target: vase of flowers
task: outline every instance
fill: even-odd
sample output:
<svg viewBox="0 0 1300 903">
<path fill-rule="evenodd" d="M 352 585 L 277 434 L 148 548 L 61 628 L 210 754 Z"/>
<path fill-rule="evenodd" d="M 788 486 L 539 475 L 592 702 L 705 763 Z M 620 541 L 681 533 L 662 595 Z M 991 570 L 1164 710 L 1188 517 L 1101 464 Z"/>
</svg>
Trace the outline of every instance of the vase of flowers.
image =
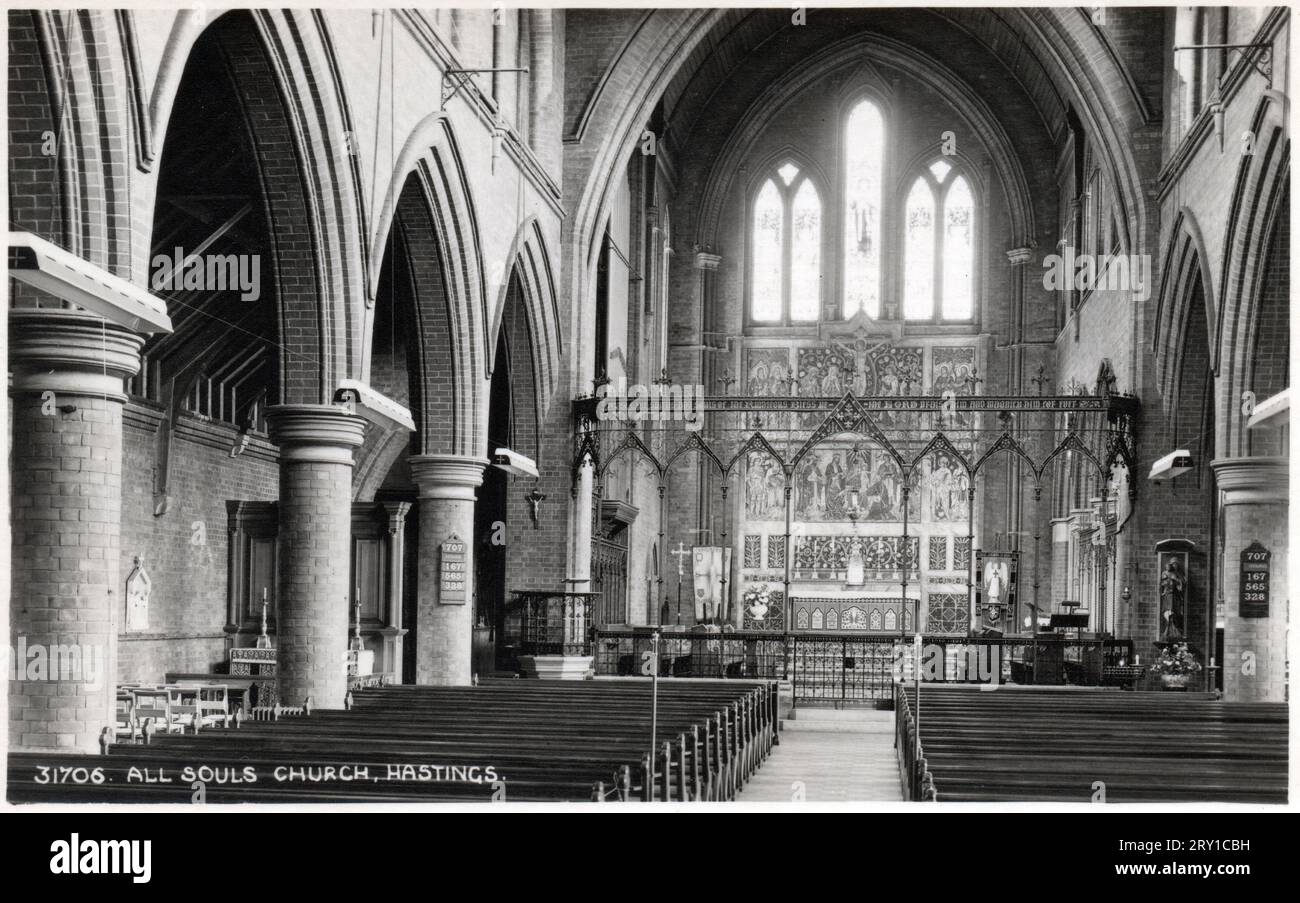
<svg viewBox="0 0 1300 903">
<path fill-rule="evenodd" d="M 1201 671 L 1202 667 L 1186 643 L 1176 643 L 1164 647 L 1152 667 L 1152 672 L 1160 677 L 1163 688 L 1171 690 L 1182 690 L 1187 688 L 1197 673 Z"/>
<path fill-rule="evenodd" d="M 747 588 L 743 596 L 746 610 L 752 620 L 762 622 L 765 618 L 770 606 L 771 594 L 767 584 L 758 584 Z"/>
</svg>

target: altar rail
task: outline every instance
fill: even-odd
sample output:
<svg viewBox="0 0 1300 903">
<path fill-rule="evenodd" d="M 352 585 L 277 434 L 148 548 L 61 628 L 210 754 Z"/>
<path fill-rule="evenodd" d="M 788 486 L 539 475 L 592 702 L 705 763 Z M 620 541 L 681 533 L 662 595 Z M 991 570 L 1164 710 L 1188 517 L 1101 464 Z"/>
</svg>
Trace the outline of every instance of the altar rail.
<svg viewBox="0 0 1300 903">
<path fill-rule="evenodd" d="M 902 788 L 906 801 L 938 801 L 933 778 L 921 744 L 918 726 L 912 710 L 914 698 L 909 698 L 906 686 L 900 683 L 894 686 L 895 735 L 894 745 L 898 752 Z"/>
<path fill-rule="evenodd" d="M 915 680 L 915 638 L 849 633 L 738 631 L 720 633 L 661 630 L 657 673 L 663 677 L 772 679 L 790 681 L 795 701 L 858 705 L 893 698 L 895 682 Z M 921 675 L 923 682 L 1101 686 L 1112 681 L 1119 660 L 1132 659 L 1132 641 L 1112 639 L 1077 639 L 1054 636 L 978 638 L 945 636 L 922 637 Z M 647 676 L 653 637 L 647 628 L 595 631 L 593 654 L 597 675 Z"/>
</svg>

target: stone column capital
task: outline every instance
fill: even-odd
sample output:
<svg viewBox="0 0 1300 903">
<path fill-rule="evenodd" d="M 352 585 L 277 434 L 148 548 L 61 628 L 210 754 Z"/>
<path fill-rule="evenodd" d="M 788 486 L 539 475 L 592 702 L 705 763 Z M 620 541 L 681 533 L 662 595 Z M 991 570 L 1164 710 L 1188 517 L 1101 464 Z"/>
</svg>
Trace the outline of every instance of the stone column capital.
<svg viewBox="0 0 1300 903">
<path fill-rule="evenodd" d="M 702 251 L 697 251 L 695 254 L 694 264 L 697 269 L 706 270 L 716 270 L 721 262 L 722 258 L 720 255 Z"/>
<path fill-rule="evenodd" d="M 1016 266 L 1025 264 L 1031 259 L 1032 253 L 1032 248 L 1028 247 L 1018 247 L 1006 251 L 1006 255 L 1008 260 L 1011 265 Z"/>
<path fill-rule="evenodd" d="M 42 392 L 102 396 L 125 403 L 123 380 L 135 375 L 140 369 L 140 352 L 145 340 L 144 336 L 98 317 L 80 311 L 58 308 L 14 308 L 9 311 L 9 356 L 15 392 Z"/>
<path fill-rule="evenodd" d="M 411 455 L 408 459 L 412 476 L 419 490 L 419 498 L 474 501 L 476 488 L 481 485 L 485 468 L 489 463 L 486 457 L 434 454 Z"/>
<path fill-rule="evenodd" d="M 332 405 L 282 404 L 267 407 L 266 414 L 271 442 L 279 446 L 282 462 L 304 462 L 353 465 L 352 450 L 363 443 L 366 421 L 343 408 Z"/>
<path fill-rule="evenodd" d="M 1285 504 L 1288 500 L 1289 479 L 1287 459 L 1280 457 L 1241 457 L 1215 460 L 1211 462 L 1218 488 L 1224 493 L 1223 503 L 1227 505 L 1240 504 Z"/>
</svg>

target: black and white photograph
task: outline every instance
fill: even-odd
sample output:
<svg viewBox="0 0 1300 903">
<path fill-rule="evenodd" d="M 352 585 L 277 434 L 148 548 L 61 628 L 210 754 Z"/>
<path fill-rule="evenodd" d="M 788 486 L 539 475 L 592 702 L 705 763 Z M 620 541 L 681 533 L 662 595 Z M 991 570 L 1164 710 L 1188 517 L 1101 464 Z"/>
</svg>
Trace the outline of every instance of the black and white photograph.
<svg viewBox="0 0 1300 903">
<path fill-rule="evenodd" d="M 6 9 L 8 312 L 0 355 L 9 376 L 2 546 L 8 601 L 5 813 L 61 813 L 49 871 L 85 876 L 108 866 L 83 813 L 422 811 L 737 812 L 1291 812 L 1289 649 L 1290 102 L 1290 6 L 978 4 L 648 6 L 523 4 L 68 7 L 29 0 Z M 1198 850 L 1172 829 L 1128 832 L 1105 819 L 1110 859 Z M 1201 832 L 1222 869 L 1249 861 L 1219 833 Z"/>
</svg>

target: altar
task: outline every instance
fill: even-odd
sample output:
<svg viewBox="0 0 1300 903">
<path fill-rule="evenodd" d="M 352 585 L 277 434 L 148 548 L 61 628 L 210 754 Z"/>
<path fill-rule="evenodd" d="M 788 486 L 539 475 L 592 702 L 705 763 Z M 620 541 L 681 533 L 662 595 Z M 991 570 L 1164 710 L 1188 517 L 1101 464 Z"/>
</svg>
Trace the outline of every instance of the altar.
<svg viewBox="0 0 1300 903">
<path fill-rule="evenodd" d="M 834 631 L 909 632 L 913 631 L 913 617 L 919 598 L 911 593 L 903 598 L 896 588 L 893 593 L 864 593 L 862 589 L 827 589 L 808 591 L 792 587 L 791 600 L 792 623 L 795 630 Z"/>
</svg>

